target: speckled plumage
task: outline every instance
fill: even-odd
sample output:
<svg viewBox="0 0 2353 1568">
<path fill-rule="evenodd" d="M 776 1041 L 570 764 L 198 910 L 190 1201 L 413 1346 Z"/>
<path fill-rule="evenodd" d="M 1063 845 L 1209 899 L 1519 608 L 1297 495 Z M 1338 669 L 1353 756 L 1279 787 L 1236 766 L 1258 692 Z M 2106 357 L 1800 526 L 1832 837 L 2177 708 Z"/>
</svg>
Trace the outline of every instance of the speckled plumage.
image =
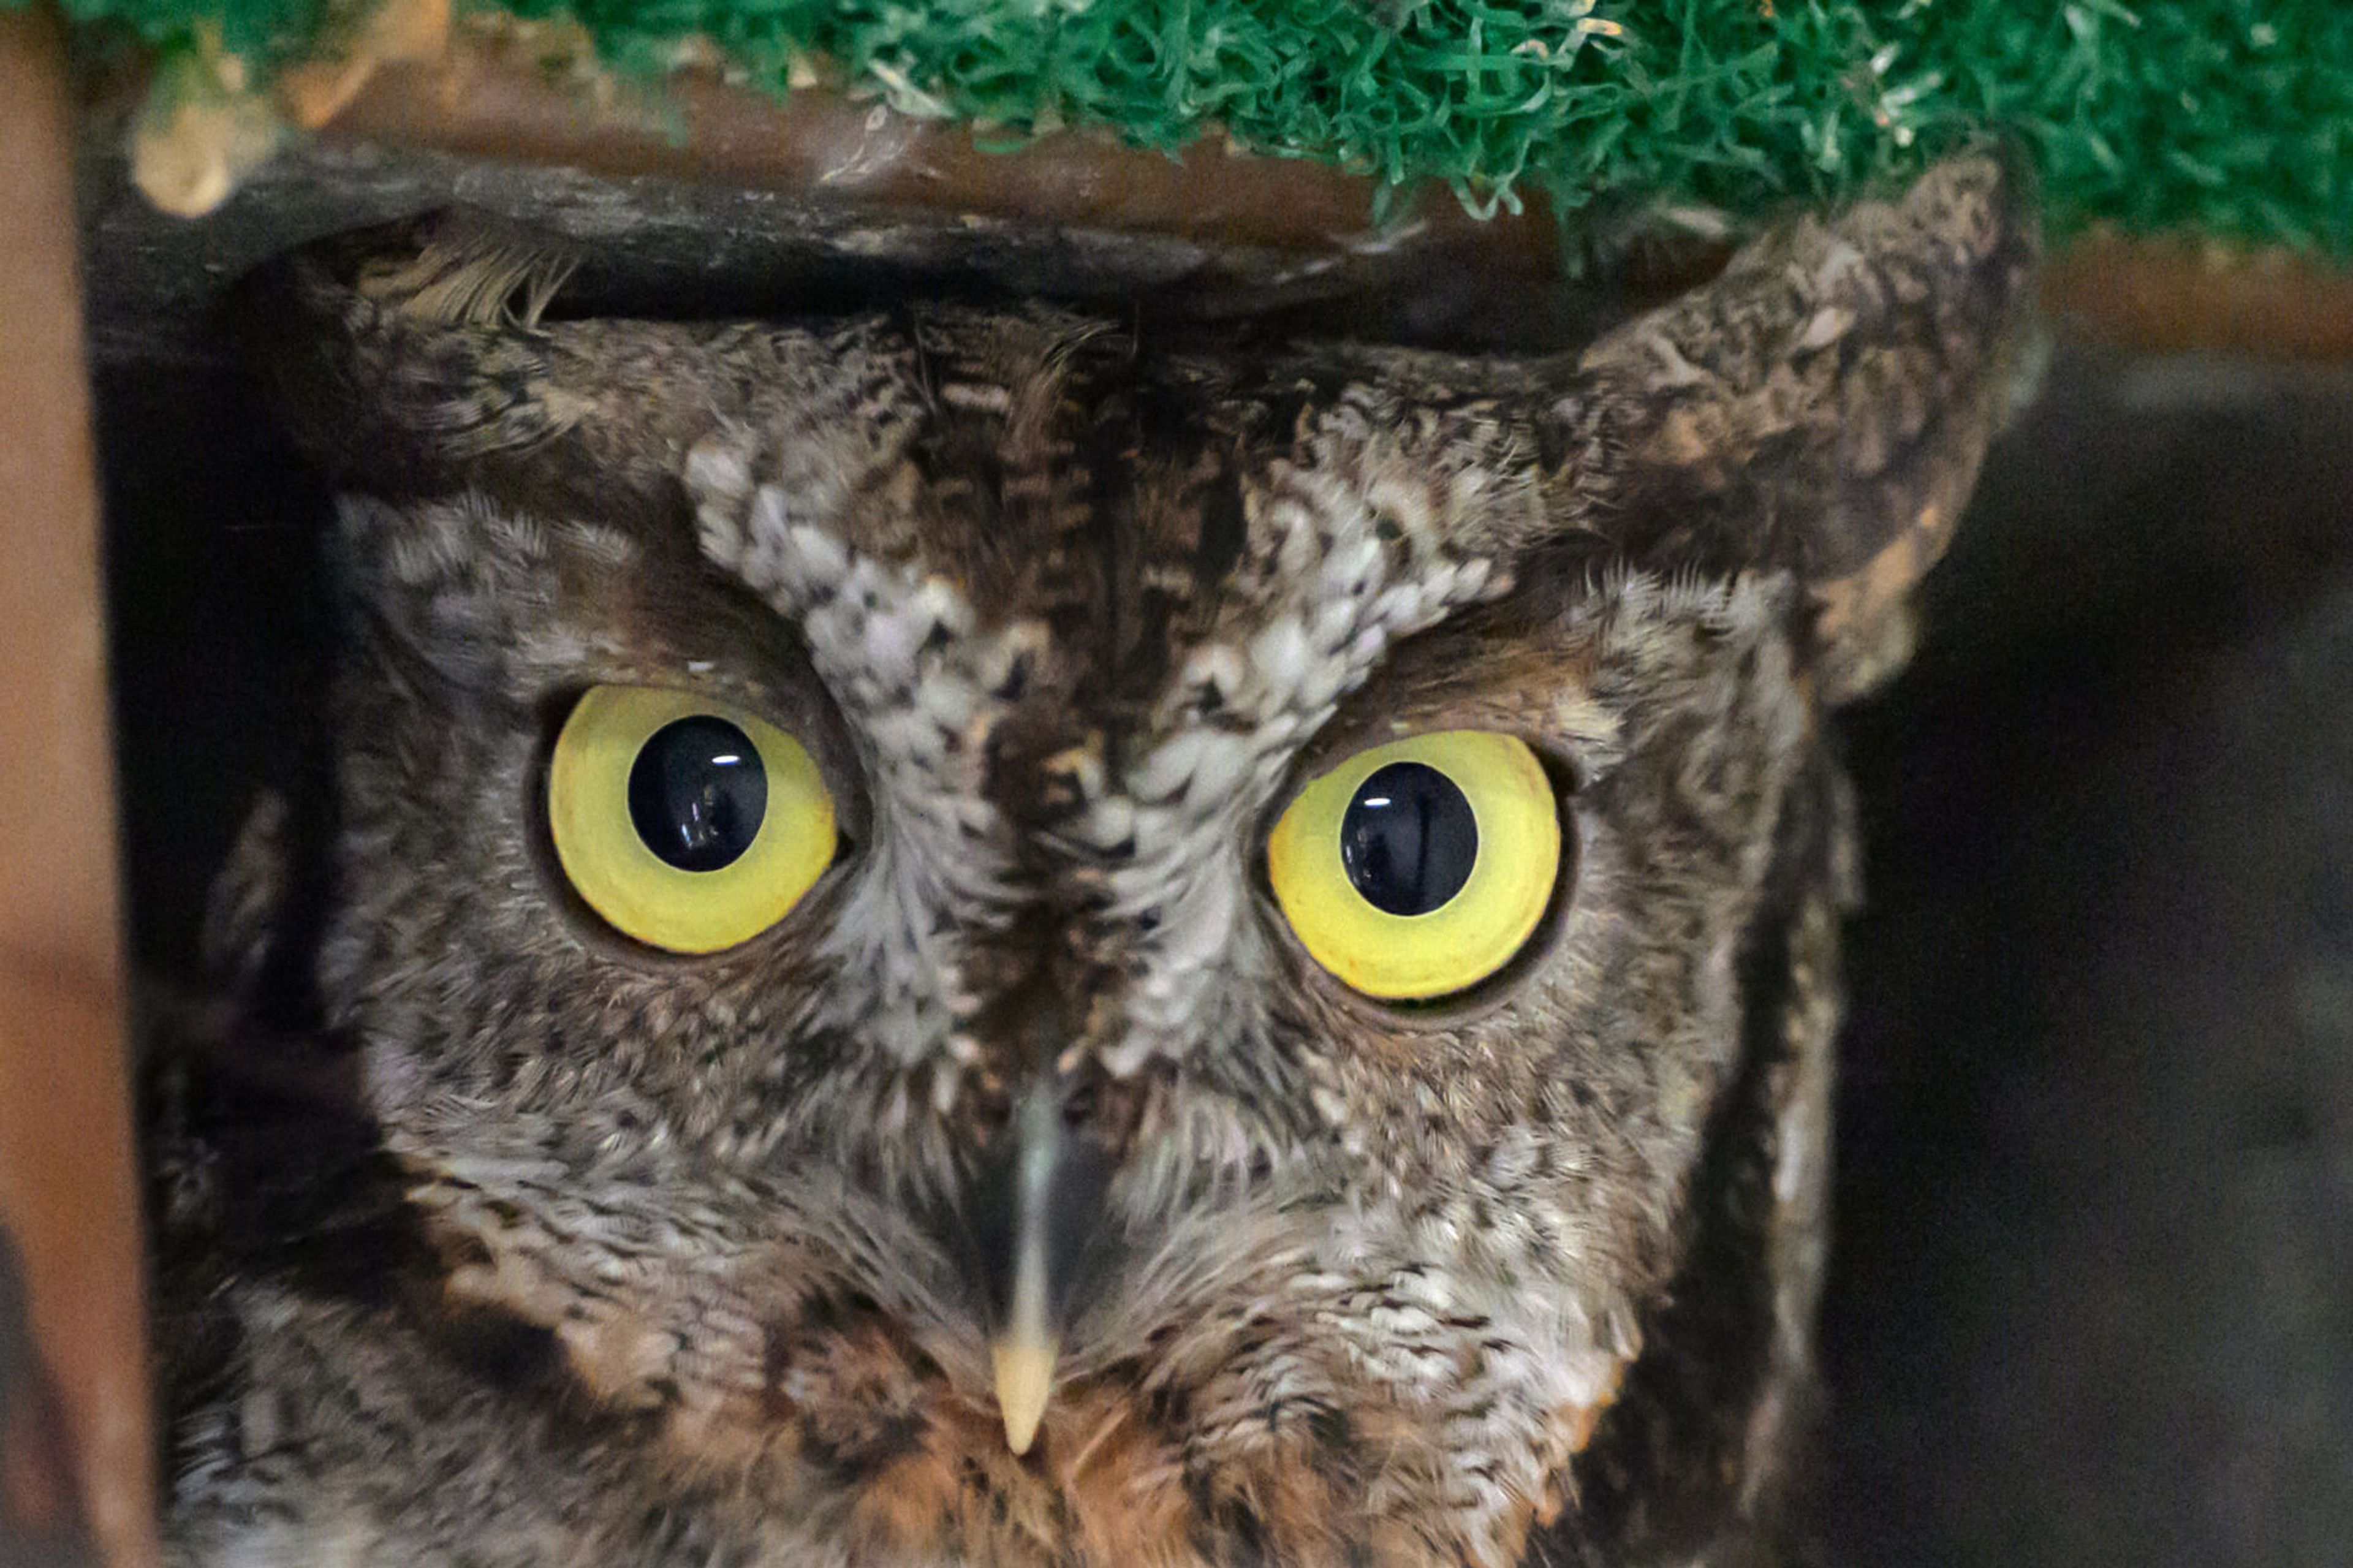
<svg viewBox="0 0 2353 1568">
<path fill-rule="evenodd" d="M 2017 376 L 2032 240 L 1996 164 L 1960 159 L 1893 205 L 1776 233 L 1706 288 L 1567 358 L 1508 363 L 1371 348 L 1191 349 L 1060 311 L 932 306 L 772 325 L 537 321 L 544 274 L 445 233 L 394 257 L 331 246 L 280 283 L 266 355 L 295 427 L 344 483 L 333 547 L 347 605 L 328 808 L 264 810 L 224 884 L 217 942 L 233 973 L 293 972 L 316 1008 L 269 1086 L 191 1068 L 159 1130 L 166 1337 L 174 1342 L 174 1548 L 185 1563 L 1096 1565 L 1752 1562 L 1772 1553 L 1809 1394 L 1848 827 L 1820 718 L 1900 658 L 1903 596 L 1950 531 Z M 1350 751 L 1403 733 L 1471 726 L 1523 736 L 1571 794 L 1571 862 L 1544 931 L 1504 972 L 1457 1000 L 1397 1008 L 1351 994 L 1303 956 L 1263 887 L 1262 838 L 1291 790 Z M 744 947 L 700 959 L 650 954 L 600 929 L 554 869 L 536 796 L 566 698 L 608 680 L 714 692 L 801 737 L 840 805 L 848 850 L 799 909 Z M 1040 1081 L 1113 1173 L 1038 1447 L 1017 1459 L 1000 1430 L 959 1205 L 990 1142 Z"/>
</svg>

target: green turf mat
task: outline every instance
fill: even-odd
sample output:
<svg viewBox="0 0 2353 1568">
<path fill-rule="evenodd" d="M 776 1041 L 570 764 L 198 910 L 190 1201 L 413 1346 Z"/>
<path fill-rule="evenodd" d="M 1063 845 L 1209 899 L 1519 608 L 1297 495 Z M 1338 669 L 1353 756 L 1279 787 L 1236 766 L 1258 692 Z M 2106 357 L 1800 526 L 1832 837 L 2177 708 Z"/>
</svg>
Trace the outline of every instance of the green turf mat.
<svg viewBox="0 0 2353 1568">
<path fill-rule="evenodd" d="M 2353 254 L 2353 2 L 2334 0 L 1574 0 L 1490 5 L 1478 0 L 515 0 L 515 16 L 578 21 L 619 70 L 659 71 L 686 37 L 705 37 L 752 81 L 782 89 L 797 61 L 819 59 L 903 110 L 984 121 L 1004 142 L 1060 124 L 1107 125 L 1140 145 L 1169 148 L 1219 127 L 1258 153 L 1322 159 L 1397 184 L 1431 175 L 1449 181 L 1474 211 L 1490 211 L 1538 189 L 1572 213 L 1601 196 L 1755 212 L 1794 198 L 1833 198 L 1916 167 L 1936 150 L 1991 125 L 2016 136 L 2040 171 L 2052 226 L 2063 234 L 2096 221 Z M 64 0 L 71 16 L 172 47 L 205 33 L 262 67 L 297 52 L 329 11 L 322 0 Z"/>
</svg>

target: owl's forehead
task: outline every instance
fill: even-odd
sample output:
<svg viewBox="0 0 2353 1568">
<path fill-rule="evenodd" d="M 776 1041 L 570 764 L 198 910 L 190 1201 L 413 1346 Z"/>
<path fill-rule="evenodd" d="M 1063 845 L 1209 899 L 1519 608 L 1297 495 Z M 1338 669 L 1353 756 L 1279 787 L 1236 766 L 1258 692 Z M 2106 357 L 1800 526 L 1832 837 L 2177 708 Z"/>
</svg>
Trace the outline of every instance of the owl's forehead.
<svg viewBox="0 0 2353 1568">
<path fill-rule="evenodd" d="M 1200 719 L 1221 728 L 1304 719 L 1363 679 L 1397 639 L 1430 628 L 1458 605 L 1506 589 L 1513 552 L 1547 531 L 1530 433 L 1491 388 L 1451 395 L 1435 355 L 1407 395 L 1338 359 L 1238 374 L 1230 362 L 1141 354 L 1133 337 L 1103 323 L 1053 314 L 963 316 L 951 313 L 872 328 L 859 339 L 855 405 L 820 426 L 800 404 L 773 418 L 733 421 L 694 446 L 684 467 L 702 553 L 804 630 L 828 678 L 853 710 L 913 695 L 918 677 L 959 674 L 1001 698 L 1050 697 L 1074 719 L 1164 732 Z"/>
</svg>

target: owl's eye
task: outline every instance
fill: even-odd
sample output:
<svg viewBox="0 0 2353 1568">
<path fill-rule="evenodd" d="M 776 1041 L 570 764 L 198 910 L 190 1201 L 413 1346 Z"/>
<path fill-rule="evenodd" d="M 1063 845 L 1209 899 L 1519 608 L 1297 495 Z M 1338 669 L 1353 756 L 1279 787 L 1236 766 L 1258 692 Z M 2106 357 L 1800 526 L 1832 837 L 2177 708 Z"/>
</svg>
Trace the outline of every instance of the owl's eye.
<svg viewBox="0 0 2353 1568">
<path fill-rule="evenodd" d="M 1531 748 L 1515 738 L 1485 731 L 1430 733 L 1359 752 L 1306 785 L 1279 820 L 1268 842 L 1268 872 L 1275 897 L 1293 931 L 1313 959 L 1355 990 L 1384 1000 L 1425 1000 L 1464 989 L 1495 973 L 1530 939 L 1550 901 L 1561 858 L 1559 809 L 1553 784 Z"/>
<path fill-rule="evenodd" d="M 612 927 L 650 946 L 689 954 L 715 952 L 743 942 L 782 920 L 831 862 L 838 844 L 835 807 L 811 757 L 797 741 L 756 716 L 689 693 L 654 688 L 600 686 L 583 696 L 559 733 L 549 770 L 547 813 L 558 861 L 576 891 Z"/>
</svg>

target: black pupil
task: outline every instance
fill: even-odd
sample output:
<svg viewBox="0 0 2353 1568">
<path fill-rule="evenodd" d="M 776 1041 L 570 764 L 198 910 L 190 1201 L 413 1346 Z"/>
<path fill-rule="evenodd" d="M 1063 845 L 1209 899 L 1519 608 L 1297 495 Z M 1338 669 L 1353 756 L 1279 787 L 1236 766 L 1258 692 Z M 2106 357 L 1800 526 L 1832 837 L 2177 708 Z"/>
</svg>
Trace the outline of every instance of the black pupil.
<svg viewBox="0 0 2353 1568">
<path fill-rule="evenodd" d="M 1381 768 L 1358 785 L 1344 816 L 1341 832 L 1342 862 L 1352 885 L 1375 907 L 1392 915 L 1415 916 L 1436 910 L 1452 899 L 1468 880 L 1476 858 L 1478 840 L 1475 815 L 1461 789 L 1438 770 L 1419 763 L 1398 763 Z"/>
<path fill-rule="evenodd" d="M 631 768 L 628 788 L 628 808 L 634 827 L 649 848 L 669 865 L 688 871 L 715 871 L 733 862 L 752 845 L 765 816 L 767 790 L 763 764 L 748 737 L 734 725 L 713 716 L 699 715 L 672 721 L 646 741 Z"/>
</svg>

